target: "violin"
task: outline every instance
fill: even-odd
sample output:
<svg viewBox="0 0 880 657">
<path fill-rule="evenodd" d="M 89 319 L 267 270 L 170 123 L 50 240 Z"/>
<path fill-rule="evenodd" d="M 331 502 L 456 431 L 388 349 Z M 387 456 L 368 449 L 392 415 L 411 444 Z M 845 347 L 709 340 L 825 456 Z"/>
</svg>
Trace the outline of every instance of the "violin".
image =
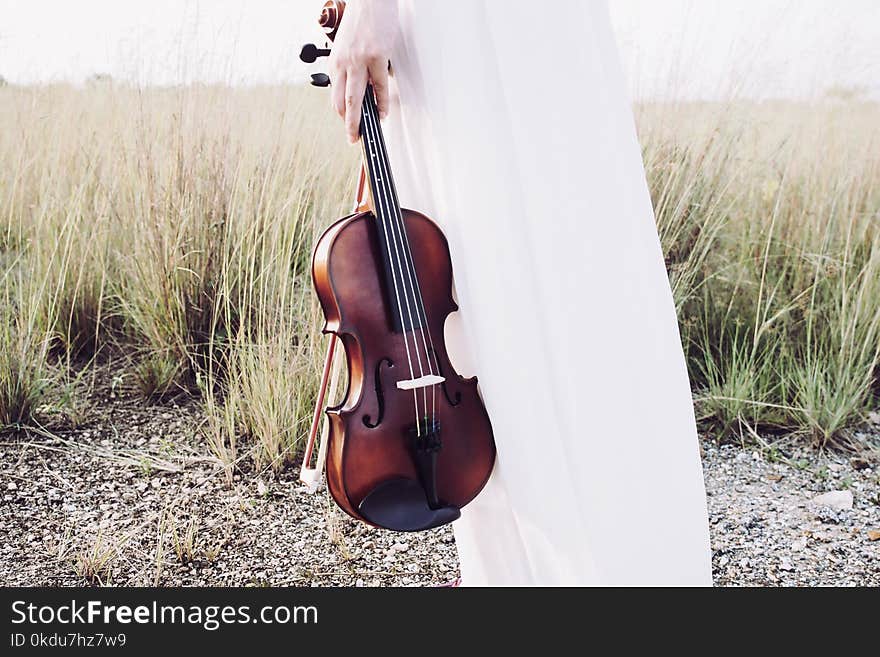
<svg viewBox="0 0 880 657">
<path fill-rule="evenodd" d="M 374 526 L 397 531 L 420 531 L 444 525 L 460 517 L 460 510 L 482 490 L 492 471 L 496 453 L 491 423 L 478 390 L 477 378 L 462 378 L 451 364 L 444 340 L 445 319 L 458 308 L 452 297 L 453 274 L 448 244 L 439 226 L 424 214 L 400 207 L 372 86 L 368 84 L 362 106 L 360 137 L 363 159 L 359 194 L 361 210 L 340 219 L 325 230 L 315 244 L 312 261 L 313 284 L 326 320 L 322 332 L 331 338 L 303 465 L 303 481 L 315 484 L 315 470 L 309 468 L 337 339 L 343 345 L 349 380 L 341 403 L 325 408 L 326 432 L 320 448 L 325 455 L 328 488 L 337 505 L 353 517 Z M 325 2 L 319 22 L 331 42 L 344 15 L 345 2 Z M 310 64 L 331 51 L 308 44 L 302 48 L 301 59 Z M 314 85 L 329 86 L 329 76 L 319 73 L 311 76 Z"/>
</svg>

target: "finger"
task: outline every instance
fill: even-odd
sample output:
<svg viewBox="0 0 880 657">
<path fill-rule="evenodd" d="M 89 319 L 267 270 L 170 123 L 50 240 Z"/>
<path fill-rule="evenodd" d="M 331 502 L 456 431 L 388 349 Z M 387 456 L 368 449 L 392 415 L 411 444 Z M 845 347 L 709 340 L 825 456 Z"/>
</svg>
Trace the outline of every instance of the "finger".
<svg viewBox="0 0 880 657">
<path fill-rule="evenodd" d="M 367 82 L 367 70 L 362 67 L 355 69 L 351 69 L 347 70 L 345 93 L 345 125 L 350 143 L 355 143 L 358 139 L 362 104 Z"/>
<path fill-rule="evenodd" d="M 388 66 L 386 61 L 382 60 L 376 60 L 369 66 L 369 73 L 370 81 L 373 87 L 380 118 L 384 119 L 388 112 L 389 106 L 389 85 Z"/>
<path fill-rule="evenodd" d="M 345 101 L 346 79 L 346 74 L 345 69 L 336 71 L 331 80 L 331 104 L 336 112 L 341 118 L 345 118 Z"/>
</svg>

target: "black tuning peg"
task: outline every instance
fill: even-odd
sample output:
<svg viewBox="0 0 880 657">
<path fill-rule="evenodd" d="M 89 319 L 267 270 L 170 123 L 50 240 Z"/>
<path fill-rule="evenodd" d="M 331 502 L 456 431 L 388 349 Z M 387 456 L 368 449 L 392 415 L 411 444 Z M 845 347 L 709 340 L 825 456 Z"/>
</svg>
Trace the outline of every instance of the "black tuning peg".
<svg viewBox="0 0 880 657">
<path fill-rule="evenodd" d="M 319 48 L 314 44 L 305 44 L 302 48 L 300 55 L 301 60 L 306 63 L 313 63 L 320 57 L 328 56 L 330 54 L 330 50 L 325 48 Z"/>
<path fill-rule="evenodd" d="M 330 79 L 328 75 L 323 73 L 316 73 L 311 75 L 311 85 L 318 87 L 326 87 L 330 86 Z"/>
</svg>

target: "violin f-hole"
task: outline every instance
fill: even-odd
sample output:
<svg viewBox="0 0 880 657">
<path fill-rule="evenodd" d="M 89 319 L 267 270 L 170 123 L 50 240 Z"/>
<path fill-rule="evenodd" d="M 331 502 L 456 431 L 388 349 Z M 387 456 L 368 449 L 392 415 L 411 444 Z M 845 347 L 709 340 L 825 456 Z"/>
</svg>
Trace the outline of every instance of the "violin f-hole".
<svg viewBox="0 0 880 657">
<path fill-rule="evenodd" d="M 372 416 L 366 413 L 362 418 L 363 424 L 369 428 L 377 428 L 381 423 L 384 416 L 385 407 L 384 400 L 384 395 L 381 376 L 383 364 L 387 364 L 389 369 L 394 367 L 394 363 L 386 357 L 379 360 L 375 369 L 375 390 L 378 408 L 376 421 L 372 423 Z"/>
</svg>

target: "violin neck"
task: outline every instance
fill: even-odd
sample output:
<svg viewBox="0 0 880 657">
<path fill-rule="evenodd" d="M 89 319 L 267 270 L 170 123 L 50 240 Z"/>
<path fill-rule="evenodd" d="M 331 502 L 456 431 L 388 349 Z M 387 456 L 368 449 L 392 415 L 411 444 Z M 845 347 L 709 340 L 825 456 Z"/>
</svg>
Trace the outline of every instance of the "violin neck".
<svg viewBox="0 0 880 657">
<path fill-rule="evenodd" d="M 368 85 L 365 94 L 360 125 L 361 143 L 363 151 L 364 167 L 369 189 L 369 207 L 376 219 L 379 255 L 384 272 L 386 298 L 391 315 L 390 320 L 392 329 L 397 332 L 406 332 L 420 328 L 424 323 L 424 311 L 417 292 L 415 268 L 388 156 L 372 85 Z"/>
<path fill-rule="evenodd" d="M 399 208 L 395 186 L 380 121 L 379 114 L 372 85 L 368 84 L 363 101 L 360 129 L 363 163 L 369 185 L 369 196 L 368 203 L 374 214 L 389 212 Z"/>
</svg>

